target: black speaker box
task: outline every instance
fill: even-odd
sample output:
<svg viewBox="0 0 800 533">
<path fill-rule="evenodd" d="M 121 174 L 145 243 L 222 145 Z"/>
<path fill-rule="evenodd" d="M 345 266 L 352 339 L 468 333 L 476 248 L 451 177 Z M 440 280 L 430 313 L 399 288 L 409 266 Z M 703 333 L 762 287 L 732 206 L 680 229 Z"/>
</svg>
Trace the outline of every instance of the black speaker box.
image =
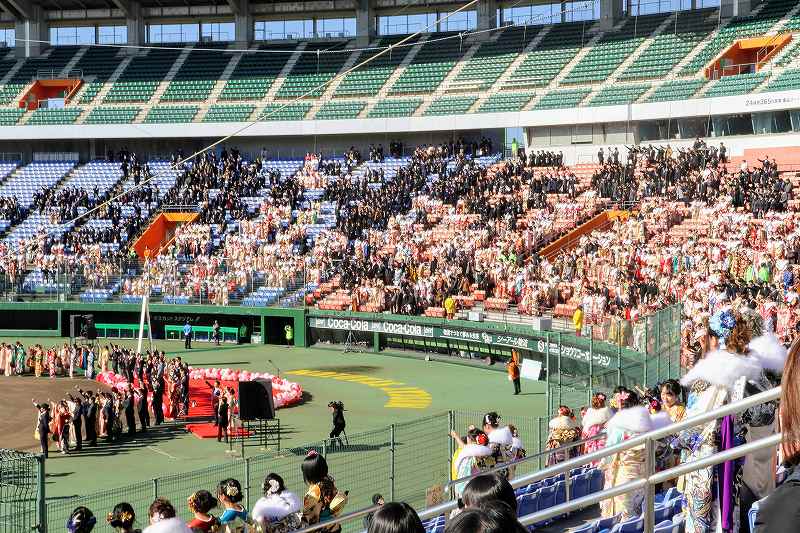
<svg viewBox="0 0 800 533">
<path fill-rule="evenodd" d="M 238 386 L 239 392 L 239 412 L 241 420 L 245 421 L 256 420 L 270 420 L 275 418 L 275 410 L 272 392 L 272 387 L 271 380 L 258 379 L 260 380 L 239 382 Z"/>
</svg>

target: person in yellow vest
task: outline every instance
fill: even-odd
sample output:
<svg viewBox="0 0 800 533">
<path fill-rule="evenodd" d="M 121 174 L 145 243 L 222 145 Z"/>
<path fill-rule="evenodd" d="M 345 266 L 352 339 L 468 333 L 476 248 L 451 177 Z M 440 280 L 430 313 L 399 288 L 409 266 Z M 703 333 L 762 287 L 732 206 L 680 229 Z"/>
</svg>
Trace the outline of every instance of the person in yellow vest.
<svg viewBox="0 0 800 533">
<path fill-rule="evenodd" d="M 293 342 L 293 328 L 292 326 L 287 324 L 284 328 L 286 344 L 286 348 L 290 348 Z"/>
<path fill-rule="evenodd" d="M 444 301 L 443 305 L 446 312 L 447 319 L 453 319 L 455 311 L 456 305 L 455 299 L 450 294 Z"/>
<path fill-rule="evenodd" d="M 582 307 L 582 305 L 578 305 L 575 310 L 573 314 L 572 319 L 575 331 L 576 336 L 581 336 L 583 326 L 584 318 L 584 313 Z"/>
</svg>

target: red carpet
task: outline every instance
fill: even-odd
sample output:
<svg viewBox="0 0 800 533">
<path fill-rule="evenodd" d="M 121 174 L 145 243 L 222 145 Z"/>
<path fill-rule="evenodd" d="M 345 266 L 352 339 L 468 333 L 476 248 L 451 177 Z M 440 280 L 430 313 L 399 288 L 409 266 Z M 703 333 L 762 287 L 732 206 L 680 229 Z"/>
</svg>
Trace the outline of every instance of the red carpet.
<svg viewBox="0 0 800 533">
<path fill-rule="evenodd" d="M 212 402 L 211 389 L 205 382 L 205 380 L 195 379 L 189 380 L 189 391 L 190 405 L 188 413 L 188 418 L 213 418 L 214 415 Z M 191 423 L 186 425 L 186 429 L 190 431 L 198 438 L 217 438 L 217 427 L 210 422 L 205 423 Z M 237 428 L 231 433 L 235 436 L 249 436 L 250 432 L 245 431 L 240 428 Z M 221 381 L 222 387 L 237 387 L 237 383 L 232 381 Z"/>
</svg>

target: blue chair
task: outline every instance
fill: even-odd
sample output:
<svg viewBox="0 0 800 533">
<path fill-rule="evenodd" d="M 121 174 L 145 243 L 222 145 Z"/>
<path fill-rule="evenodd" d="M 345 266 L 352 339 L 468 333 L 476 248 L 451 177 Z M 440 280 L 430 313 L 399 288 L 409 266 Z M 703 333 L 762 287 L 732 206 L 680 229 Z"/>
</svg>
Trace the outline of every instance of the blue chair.
<svg viewBox="0 0 800 533">
<path fill-rule="evenodd" d="M 684 501 L 682 497 L 679 497 L 667 503 L 671 506 L 672 516 L 677 515 L 681 513 L 683 509 L 683 505 Z"/>
<path fill-rule="evenodd" d="M 522 496 L 518 501 L 518 516 L 522 517 L 530 514 L 534 513 L 539 510 L 539 500 L 538 493 L 530 493 Z"/>
<path fill-rule="evenodd" d="M 656 503 L 654 507 L 654 523 L 658 524 L 665 521 L 670 520 L 674 513 L 672 511 L 672 507 Z"/>
<path fill-rule="evenodd" d="M 665 493 L 660 493 L 655 495 L 655 503 L 661 503 L 669 501 L 681 495 L 675 487 L 671 487 L 664 492 Z"/>
<path fill-rule="evenodd" d="M 589 495 L 589 490 L 590 482 L 588 474 L 580 474 L 576 476 L 571 478 L 571 499 L 576 499 Z"/>
<path fill-rule="evenodd" d="M 604 477 L 603 472 L 599 469 L 594 469 L 589 472 L 590 488 L 590 493 L 599 492 L 603 490 L 604 482 Z"/>
<path fill-rule="evenodd" d="M 654 533 L 673 533 L 673 532 L 677 526 L 670 520 L 657 523 L 654 529 Z"/>
<path fill-rule="evenodd" d="M 595 533 L 595 528 L 593 523 L 588 523 L 576 529 L 572 529 L 570 533 Z"/>
<path fill-rule="evenodd" d="M 594 524 L 596 531 L 609 530 L 614 527 L 619 520 L 619 515 L 614 516 L 606 518 L 602 518 L 596 521 Z"/>
<path fill-rule="evenodd" d="M 752 533 L 756 532 L 755 524 L 758 513 L 760 506 L 760 500 L 754 503 L 748 511 L 748 519 L 750 530 Z"/>
<path fill-rule="evenodd" d="M 612 533 L 643 533 L 644 527 L 644 521 L 642 517 L 632 519 L 618 524 L 612 529 Z"/>
<path fill-rule="evenodd" d="M 556 488 L 553 484 L 552 486 L 543 487 L 539 489 L 537 493 L 539 498 L 538 509 L 541 510 L 549 508 L 555 505 L 556 499 Z"/>
</svg>

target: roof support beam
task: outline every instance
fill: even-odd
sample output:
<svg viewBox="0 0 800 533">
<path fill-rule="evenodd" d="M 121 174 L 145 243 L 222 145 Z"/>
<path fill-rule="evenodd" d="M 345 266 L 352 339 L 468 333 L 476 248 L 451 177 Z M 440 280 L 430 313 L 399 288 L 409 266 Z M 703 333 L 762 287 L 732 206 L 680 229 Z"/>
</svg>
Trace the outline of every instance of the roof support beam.
<svg viewBox="0 0 800 533">
<path fill-rule="evenodd" d="M 0 9 L 1 9 L 9 13 L 18 20 L 29 19 L 31 18 L 31 12 L 29 9 L 31 6 L 30 2 L 24 2 L 17 0 L 0 0 Z"/>
<path fill-rule="evenodd" d="M 123 12 L 126 17 L 130 16 L 131 9 L 129 0 L 112 0 L 115 6 Z"/>
</svg>

